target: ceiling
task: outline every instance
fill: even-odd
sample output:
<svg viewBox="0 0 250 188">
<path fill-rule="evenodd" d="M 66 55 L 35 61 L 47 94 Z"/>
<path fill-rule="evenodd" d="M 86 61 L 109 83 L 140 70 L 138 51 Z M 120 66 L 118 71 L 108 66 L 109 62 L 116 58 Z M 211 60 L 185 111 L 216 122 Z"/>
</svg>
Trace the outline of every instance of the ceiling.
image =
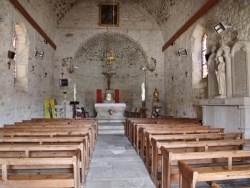
<svg viewBox="0 0 250 188">
<path fill-rule="evenodd" d="M 170 10 L 171 6 L 175 5 L 176 0 L 116 0 L 115 2 L 123 3 L 126 2 L 137 3 L 148 11 L 160 26 L 163 23 L 169 18 L 170 14 Z M 48 0 L 46 1 L 53 10 L 54 11 L 57 22 L 57 24 L 60 24 L 60 22 L 68 11 L 73 7 L 78 5 L 80 3 L 86 1 L 91 1 L 89 0 Z M 94 1 L 98 4 L 100 2 L 97 0 L 91 0 Z"/>
</svg>

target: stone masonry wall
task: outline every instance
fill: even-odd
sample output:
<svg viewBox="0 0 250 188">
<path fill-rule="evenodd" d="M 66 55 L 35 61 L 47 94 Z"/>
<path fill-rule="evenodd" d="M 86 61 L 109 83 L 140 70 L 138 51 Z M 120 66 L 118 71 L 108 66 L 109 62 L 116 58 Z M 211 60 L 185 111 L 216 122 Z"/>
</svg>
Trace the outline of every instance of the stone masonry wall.
<svg viewBox="0 0 250 188">
<path fill-rule="evenodd" d="M 0 64 L 1 62 L 0 71 L 0 127 L 4 124 L 8 124 L 25 119 L 29 119 L 33 117 L 44 117 L 44 99 L 51 98 L 53 97 L 53 59 L 55 50 L 48 44 L 44 44 L 44 40 L 41 36 L 27 21 L 13 6 L 8 0 L 1 0 L 0 12 L 3 19 L 0 23 Z M 13 64 L 8 68 L 9 59 L 7 58 L 8 50 L 14 51 L 12 44 L 14 27 L 16 23 L 20 23 L 24 24 L 27 31 L 26 36 L 28 49 L 28 62 L 25 62 L 26 66 L 22 67 L 23 70 L 16 70 L 22 72 L 28 80 L 28 92 L 20 92 L 15 84 L 13 74 L 14 68 Z M 55 27 L 56 23 L 52 16 L 52 12 L 48 6 L 40 1 L 21 0 L 20 2 L 34 19 L 51 39 L 53 39 L 55 32 Z M 37 49 L 45 52 L 45 55 L 43 59 L 38 59 L 34 57 L 35 51 Z M 22 62 L 22 56 L 17 58 Z M 32 67 L 32 66 L 34 66 L 34 71 Z M 45 78 L 45 72 L 47 73 Z"/>
<path fill-rule="evenodd" d="M 196 53 L 194 49 L 198 45 L 195 40 L 195 36 L 197 25 L 203 27 L 208 36 L 207 42 L 208 52 L 210 52 L 213 45 L 214 45 L 218 48 L 223 40 L 225 44 L 232 46 L 237 40 L 250 40 L 250 34 L 249 30 L 250 24 L 250 20 L 249 16 L 250 12 L 250 1 L 246 0 L 221 0 L 208 12 L 176 40 L 174 46 L 171 46 L 164 52 L 165 56 L 165 62 L 166 66 L 165 71 L 166 85 L 165 83 L 166 110 L 169 115 L 171 113 L 178 117 L 192 117 L 201 119 L 201 108 L 198 104 L 200 98 L 207 98 L 207 79 L 201 79 L 201 75 L 193 74 L 193 65 L 200 65 L 201 57 L 193 57 L 192 55 Z M 189 1 L 189 4 L 184 4 L 184 0 L 179 0 L 171 11 L 171 16 L 168 21 L 161 26 L 165 42 L 166 41 L 171 38 L 174 33 L 206 2 L 204 1 Z M 226 24 L 232 24 L 233 27 L 218 35 L 213 29 L 213 26 L 222 20 Z M 188 51 L 188 56 L 182 57 L 176 55 L 177 50 L 181 48 L 186 48 Z M 197 79 L 197 75 L 200 80 L 197 85 L 193 85 L 193 79 Z M 185 9 L 185 11 L 180 11 L 181 9 Z"/>
<path fill-rule="evenodd" d="M 64 103 L 63 92 L 67 91 L 67 105 L 73 98 L 73 92 L 74 82 L 76 78 L 76 74 L 69 74 L 66 67 L 62 67 L 62 58 L 73 57 L 72 62 L 74 62 L 77 53 L 86 42 L 92 37 L 106 33 L 112 33 L 116 36 L 121 35 L 125 37 L 141 49 L 145 57 L 145 62 L 150 63 L 151 59 L 152 58 L 156 59 L 156 68 L 154 72 L 147 71 L 146 78 L 144 77 L 144 73 L 139 66 L 132 72 L 137 72 L 136 76 L 125 76 L 120 74 L 116 74 L 111 84 L 112 89 L 120 89 L 120 102 L 125 102 L 128 106 L 128 110 L 130 110 L 134 107 L 141 107 L 140 100 L 140 89 L 143 80 L 146 79 L 147 90 L 146 95 L 148 112 L 151 112 L 152 99 L 154 88 L 157 87 L 160 93 L 160 99 L 164 105 L 163 91 L 164 93 L 164 57 L 161 48 L 163 44 L 163 39 L 159 28 L 156 22 L 148 12 L 136 3 L 120 1 L 120 18 L 119 27 L 115 28 L 100 27 L 98 24 L 99 20 L 99 13 L 98 2 L 94 1 L 84 1 L 71 9 L 61 21 L 56 36 L 56 42 L 58 46 L 55 57 L 55 66 L 54 95 L 60 105 Z M 93 58 L 93 63 L 86 68 L 80 68 L 76 70 L 76 73 L 81 71 L 81 75 L 93 72 L 94 78 L 83 76 L 77 76 L 77 83 L 81 82 L 81 86 L 77 88 L 77 99 L 81 102 L 79 106 L 83 106 L 94 116 L 94 105 L 96 101 L 96 89 L 105 89 L 107 84 L 104 75 L 100 74 L 97 76 L 95 70 L 99 70 L 98 66 L 100 66 L 102 62 L 100 59 L 100 65 L 96 64 L 96 56 L 104 57 L 103 51 L 93 50 L 97 52 Z M 69 82 L 69 87 L 59 87 L 58 84 L 61 78 L 68 78 Z M 122 50 L 126 53 L 127 50 L 116 44 L 115 50 Z M 134 59 L 129 60 L 129 56 L 123 60 L 132 63 Z M 126 67 L 121 67 L 120 71 L 128 72 Z M 84 61 L 90 57 L 85 57 Z M 157 78 L 154 74 L 158 74 Z M 117 61 L 118 66 L 119 66 L 119 61 Z M 62 77 L 61 72 L 64 73 Z M 139 61 L 137 62 L 141 65 Z"/>
</svg>

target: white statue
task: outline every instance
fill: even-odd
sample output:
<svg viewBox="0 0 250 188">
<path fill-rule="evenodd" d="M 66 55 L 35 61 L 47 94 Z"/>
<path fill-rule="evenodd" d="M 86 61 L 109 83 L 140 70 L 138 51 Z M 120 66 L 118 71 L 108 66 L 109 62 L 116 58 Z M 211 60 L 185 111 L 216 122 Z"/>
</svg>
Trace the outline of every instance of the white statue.
<svg viewBox="0 0 250 188">
<path fill-rule="evenodd" d="M 217 76 L 218 86 L 219 96 L 215 98 L 225 98 L 226 96 L 226 75 L 225 77 L 226 71 L 224 70 L 226 70 L 224 58 L 222 56 L 218 56 L 217 59 L 217 70 L 215 70 L 216 78 Z"/>
</svg>

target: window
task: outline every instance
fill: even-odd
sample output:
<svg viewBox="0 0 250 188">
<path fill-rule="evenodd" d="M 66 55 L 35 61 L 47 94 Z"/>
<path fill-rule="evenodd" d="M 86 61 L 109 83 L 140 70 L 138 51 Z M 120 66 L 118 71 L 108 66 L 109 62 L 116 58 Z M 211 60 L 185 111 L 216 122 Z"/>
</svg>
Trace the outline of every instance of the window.
<svg viewBox="0 0 250 188">
<path fill-rule="evenodd" d="M 17 57 L 16 59 L 17 45 L 17 39 L 16 34 L 14 31 L 13 42 L 13 47 L 15 54 L 13 61 L 13 65 L 14 67 L 13 74 L 15 80 L 16 77 L 16 65 Z"/>
<path fill-rule="evenodd" d="M 206 45 L 207 41 L 207 35 L 206 32 L 203 36 L 202 41 L 202 52 L 201 50 L 202 54 L 201 53 L 202 57 L 201 60 L 202 64 L 202 78 L 206 78 L 208 75 L 208 63 L 206 59 L 207 49 Z"/>
</svg>

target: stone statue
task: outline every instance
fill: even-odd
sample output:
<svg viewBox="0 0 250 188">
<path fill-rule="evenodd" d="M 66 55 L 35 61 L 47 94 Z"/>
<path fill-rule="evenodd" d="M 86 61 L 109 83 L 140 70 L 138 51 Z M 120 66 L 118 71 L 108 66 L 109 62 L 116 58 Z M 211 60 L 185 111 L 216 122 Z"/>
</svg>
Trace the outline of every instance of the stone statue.
<svg viewBox="0 0 250 188">
<path fill-rule="evenodd" d="M 226 75 L 225 77 L 226 71 L 224 70 L 226 70 L 224 58 L 222 56 L 218 56 L 216 60 L 217 61 L 216 66 L 217 64 L 217 70 L 215 70 L 216 78 L 217 76 L 218 86 L 219 96 L 215 98 L 225 98 L 226 96 Z"/>
</svg>

